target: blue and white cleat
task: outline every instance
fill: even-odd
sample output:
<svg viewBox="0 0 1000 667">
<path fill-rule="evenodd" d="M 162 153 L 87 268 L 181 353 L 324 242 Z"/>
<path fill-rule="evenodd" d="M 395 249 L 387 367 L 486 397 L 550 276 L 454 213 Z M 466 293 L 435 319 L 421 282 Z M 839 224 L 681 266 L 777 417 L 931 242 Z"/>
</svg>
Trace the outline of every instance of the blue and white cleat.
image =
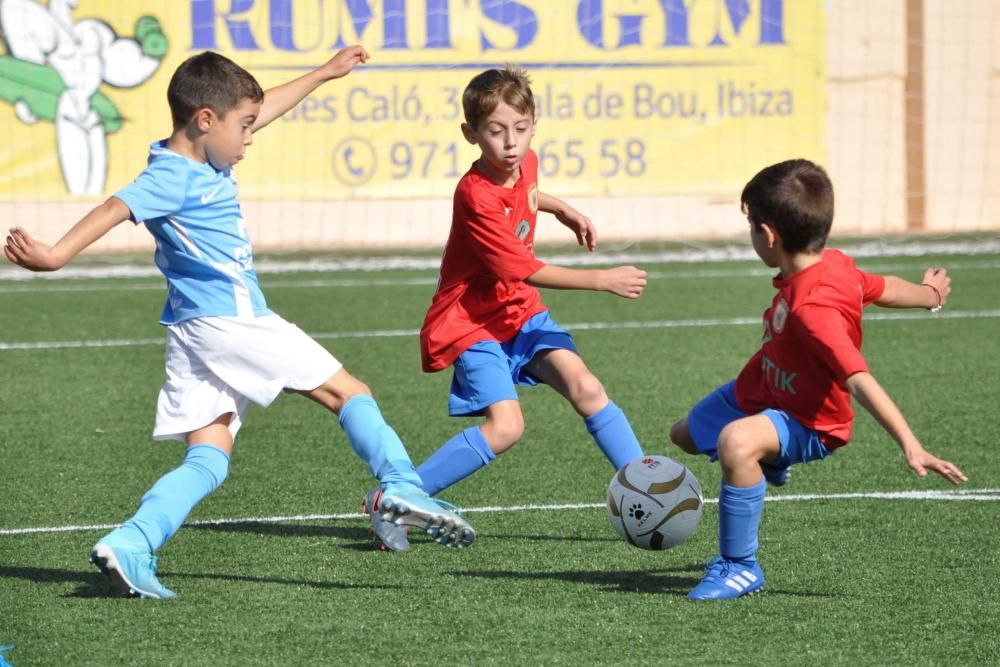
<svg viewBox="0 0 1000 667">
<path fill-rule="evenodd" d="M 392 484 L 383 490 L 379 505 L 382 520 L 401 526 L 414 526 L 429 534 L 437 543 L 450 547 L 463 548 L 472 544 L 476 536 L 475 530 L 457 511 L 453 505 L 430 497 L 421 488 L 408 484 Z"/>
<path fill-rule="evenodd" d="M 755 561 L 750 565 L 718 556 L 707 563 L 705 575 L 701 581 L 688 595 L 688 600 L 695 601 L 733 599 L 746 595 L 750 595 L 762 590 L 765 582 L 764 574 L 759 564 Z"/>
<path fill-rule="evenodd" d="M 363 513 L 370 515 L 372 527 L 371 528 L 372 540 L 383 551 L 405 552 L 411 549 L 408 539 L 406 526 L 395 524 L 382 518 L 379 508 L 382 496 L 382 488 L 377 486 L 368 491 L 362 500 Z"/>
<path fill-rule="evenodd" d="M 109 578 L 114 588 L 127 597 L 138 597 L 146 599 L 173 599 L 177 594 L 161 585 L 156 576 L 156 559 L 147 548 L 103 538 L 93 547 L 89 559 L 101 572 Z"/>
<path fill-rule="evenodd" d="M 781 487 L 788 483 L 790 479 L 790 467 L 776 467 L 760 461 L 760 465 L 764 477 L 768 484 L 775 487 Z"/>
</svg>

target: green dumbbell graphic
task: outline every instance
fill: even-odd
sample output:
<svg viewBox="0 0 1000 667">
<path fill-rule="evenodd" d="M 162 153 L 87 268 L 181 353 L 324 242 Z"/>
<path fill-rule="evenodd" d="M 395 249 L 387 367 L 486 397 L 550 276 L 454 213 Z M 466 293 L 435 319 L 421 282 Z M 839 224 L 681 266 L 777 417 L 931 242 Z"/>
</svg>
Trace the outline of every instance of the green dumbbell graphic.
<svg viewBox="0 0 1000 667">
<path fill-rule="evenodd" d="M 138 19 L 135 26 L 135 39 L 140 45 L 144 54 L 152 58 L 161 59 L 166 55 L 168 48 L 168 41 L 162 30 L 161 24 L 156 17 L 145 15 Z"/>
<path fill-rule="evenodd" d="M 66 87 L 60 75 L 51 67 L 17 59 L 8 55 L 1 55 L 0 60 L 0 100 L 13 105 L 19 102 L 25 105 L 35 120 L 54 121 L 59 99 Z M 100 118 L 106 132 L 111 133 L 118 131 L 122 124 L 122 117 L 114 104 L 104 93 L 96 91 L 89 101 Z"/>
</svg>

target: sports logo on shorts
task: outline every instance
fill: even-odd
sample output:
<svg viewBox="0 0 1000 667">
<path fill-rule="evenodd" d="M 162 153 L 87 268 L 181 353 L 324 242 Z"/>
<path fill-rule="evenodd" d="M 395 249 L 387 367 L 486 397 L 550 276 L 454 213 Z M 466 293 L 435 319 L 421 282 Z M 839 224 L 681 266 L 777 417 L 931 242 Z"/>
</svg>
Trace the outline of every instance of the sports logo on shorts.
<svg viewBox="0 0 1000 667">
<path fill-rule="evenodd" d="M 786 323 L 789 310 L 787 302 L 782 298 L 774 308 L 771 319 L 772 329 L 777 333 L 781 333 Z"/>
<path fill-rule="evenodd" d="M 528 196 L 529 206 L 532 213 L 537 213 L 538 207 L 538 192 L 537 183 L 533 183 L 530 187 L 528 192 Z"/>
</svg>

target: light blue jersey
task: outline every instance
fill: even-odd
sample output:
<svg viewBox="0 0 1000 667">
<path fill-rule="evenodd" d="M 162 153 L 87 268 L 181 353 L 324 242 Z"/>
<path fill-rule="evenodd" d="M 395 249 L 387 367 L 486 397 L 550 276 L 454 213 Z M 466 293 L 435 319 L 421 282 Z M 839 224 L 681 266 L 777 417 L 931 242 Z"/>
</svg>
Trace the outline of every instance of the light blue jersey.
<svg viewBox="0 0 1000 667">
<path fill-rule="evenodd" d="M 151 145 L 147 167 L 133 182 L 115 195 L 129 207 L 136 224 L 144 223 L 156 241 L 155 263 L 167 279 L 168 297 L 160 322 L 167 325 L 198 317 L 215 316 L 250 317 L 270 314 L 253 267 L 252 248 L 237 199 L 238 190 L 230 169 L 218 171 L 209 163 L 200 163 L 167 149 L 165 140 Z"/>
</svg>

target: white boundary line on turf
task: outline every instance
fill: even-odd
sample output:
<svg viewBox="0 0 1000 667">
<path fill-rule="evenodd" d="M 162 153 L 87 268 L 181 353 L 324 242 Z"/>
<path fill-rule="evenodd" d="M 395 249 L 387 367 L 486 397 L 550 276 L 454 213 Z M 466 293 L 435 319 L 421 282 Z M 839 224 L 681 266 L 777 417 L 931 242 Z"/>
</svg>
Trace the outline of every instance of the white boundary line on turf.
<svg viewBox="0 0 1000 667">
<path fill-rule="evenodd" d="M 431 277 L 352 279 L 286 280 L 265 280 L 263 287 L 266 291 L 284 288 L 346 288 L 420 286 L 437 284 L 438 280 L 436 275 Z M 98 285 L 77 285 L 39 284 L 8 286 L 0 286 L 0 294 L 20 294 L 29 293 L 48 294 L 104 291 L 117 292 L 152 291 L 165 291 L 165 285 L 162 280 L 154 283 L 136 284 L 123 280 L 119 283 Z M 1000 262 L 995 265 L 983 268 L 1000 269 Z M 163 277 L 159 273 L 148 277 Z"/>
<path fill-rule="evenodd" d="M 1000 502 L 1000 488 L 970 489 L 853 493 L 819 494 L 795 494 L 768 496 L 764 499 L 768 502 L 809 501 L 822 500 L 912 500 Z M 363 519 L 369 515 L 361 513 L 343 513 L 339 514 L 319 514 L 203 520 L 185 522 L 186 526 L 234 525 L 260 523 L 274 523 Z M 502 513 L 507 512 L 598 509 L 605 507 L 605 503 L 574 503 L 570 504 L 532 504 L 508 506 L 492 506 L 469 508 L 462 508 L 462 513 Z M 0 536 L 8 535 L 12 536 L 45 533 L 76 532 L 113 529 L 121 524 L 98 524 L 28 528 L 0 528 Z M 718 504 L 718 498 L 704 499 L 705 504 Z"/>
<path fill-rule="evenodd" d="M 437 275 L 425 277 L 373 278 L 368 279 L 352 278 L 339 278 L 300 280 L 272 279 L 262 271 L 261 275 L 265 292 L 277 289 L 320 289 L 382 287 L 403 287 L 435 285 L 438 281 Z M 119 279 L 111 283 L 95 285 L 62 285 L 46 279 L 38 279 L 29 284 L 13 285 L 0 285 L 0 294 L 50 294 L 92 292 L 116 292 L 165 291 L 163 280 L 144 284 L 136 284 L 129 279 Z M 705 279 L 751 277 L 768 277 L 774 275 L 774 269 L 756 265 L 752 267 L 741 267 L 710 269 L 651 270 L 646 274 L 649 280 Z M 915 263 L 886 262 L 882 263 L 865 263 L 861 268 L 870 272 L 884 273 L 905 272 L 917 270 Z M 950 270 L 1000 270 L 1000 261 L 990 260 L 953 261 L 946 266 Z M 95 274 L 86 278 L 115 280 L 111 275 L 105 276 Z M 158 272 L 151 272 L 146 278 L 162 277 Z"/>
<path fill-rule="evenodd" d="M 648 252 L 624 250 L 611 250 L 594 253 L 553 254 L 539 253 L 544 260 L 554 264 L 572 266 L 586 266 L 631 263 L 693 263 L 757 259 L 749 244 L 741 242 L 712 247 L 686 247 L 677 249 Z M 949 255 L 978 256 L 1000 254 L 1000 240 L 991 238 L 965 241 L 933 240 L 909 240 L 894 242 L 877 240 L 831 245 L 858 259 L 916 257 L 928 255 Z M 298 260 L 288 260 L 261 258 L 255 264 L 261 274 L 300 272 L 377 271 L 390 270 L 437 270 L 440 265 L 440 256 L 419 257 L 405 256 L 317 258 Z M 12 266 L 0 266 L 0 280 L 38 280 L 55 281 L 71 279 L 159 277 L 159 271 L 150 263 L 116 265 L 79 265 L 66 267 L 57 272 L 37 274 Z"/>
<path fill-rule="evenodd" d="M 690 328 L 755 325 L 761 324 L 761 316 L 753 317 L 606 322 L 586 322 L 570 323 L 563 326 L 569 331 Z M 0 342 L 0 351 L 60 350 L 65 349 L 134 347 L 165 344 L 165 338 L 125 339 L 66 341 L 15 342 Z M 1000 317 L 1000 310 L 945 311 L 934 314 L 919 311 L 875 312 L 865 316 L 865 322 L 884 321 L 951 319 L 986 319 Z M 356 339 L 414 337 L 420 333 L 414 329 L 396 329 L 347 332 L 328 332 L 308 333 L 313 339 Z"/>
</svg>

